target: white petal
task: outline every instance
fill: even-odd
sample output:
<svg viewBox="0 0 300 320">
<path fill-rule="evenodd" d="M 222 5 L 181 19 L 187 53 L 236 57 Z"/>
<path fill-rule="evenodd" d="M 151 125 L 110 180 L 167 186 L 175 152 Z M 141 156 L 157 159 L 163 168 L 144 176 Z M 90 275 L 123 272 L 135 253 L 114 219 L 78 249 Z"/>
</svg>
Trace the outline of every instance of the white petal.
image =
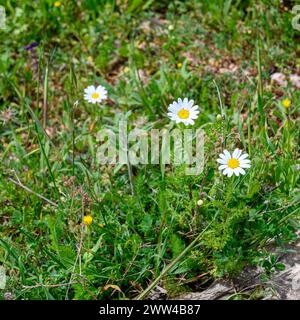
<svg viewBox="0 0 300 320">
<path fill-rule="evenodd" d="M 177 115 L 173 113 L 167 113 L 167 115 L 172 119 L 170 120 L 175 120 L 177 117 Z"/>
<path fill-rule="evenodd" d="M 232 169 L 228 168 L 228 172 L 227 176 L 230 177 L 232 176 L 234 171 Z"/>
<path fill-rule="evenodd" d="M 227 175 L 231 169 L 227 167 L 223 172 L 224 175 Z"/>
<path fill-rule="evenodd" d="M 239 172 L 238 168 L 234 168 L 236 169 L 233 169 L 234 174 L 237 176 L 239 176 Z"/>
<path fill-rule="evenodd" d="M 243 168 L 249 168 L 252 166 L 249 164 L 240 163 L 240 167 Z"/>
<path fill-rule="evenodd" d="M 225 149 L 223 152 L 225 156 L 225 157 L 227 160 L 231 159 L 231 156 L 229 152 L 227 152 L 229 151 Z"/>
<path fill-rule="evenodd" d="M 221 164 L 218 168 L 218 170 L 223 170 L 227 168 L 228 166 L 224 164 L 222 166 Z"/>
<path fill-rule="evenodd" d="M 228 160 L 224 159 L 217 159 L 217 162 L 221 164 L 225 164 L 224 165 L 226 164 L 227 165 Z"/>
<path fill-rule="evenodd" d="M 106 88 L 100 85 L 98 87 L 97 85 L 96 91 L 99 92 L 107 92 Z"/>
<path fill-rule="evenodd" d="M 189 118 L 190 117 L 192 119 L 197 119 L 198 118 L 198 114 L 194 112 L 190 112 Z"/>
<path fill-rule="evenodd" d="M 194 105 L 194 100 L 190 100 L 188 103 L 188 105 L 192 110 L 193 103 Z M 196 107 L 198 107 L 197 105 Z M 194 108 L 194 107 L 193 106 L 193 108 Z"/>
<path fill-rule="evenodd" d="M 190 108 L 191 111 L 195 111 L 199 113 L 198 107 L 199 109 L 198 105 L 196 105 Z"/>
<path fill-rule="evenodd" d="M 219 157 L 222 159 L 227 160 L 226 156 L 222 153 L 218 155 L 220 156 Z"/>
<path fill-rule="evenodd" d="M 236 159 L 238 159 L 242 153 L 242 150 L 241 150 L 237 148 L 236 148 L 233 153 L 232 157 Z"/>
<path fill-rule="evenodd" d="M 240 167 L 236 168 L 238 169 L 241 175 L 245 175 L 246 171 L 245 173 L 245 170 Z"/>
<path fill-rule="evenodd" d="M 95 92 L 96 89 L 95 88 L 92 84 L 91 86 L 88 86 L 85 90 L 86 93 L 90 93 L 90 94 L 94 92 Z"/>
<path fill-rule="evenodd" d="M 100 95 L 101 99 L 107 99 L 107 92 L 104 92 Z"/>
<path fill-rule="evenodd" d="M 232 170 L 229 166 L 228 168 L 227 172 L 227 176 L 232 176 L 233 172 L 233 168 Z"/>
<path fill-rule="evenodd" d="M 248 164 L 246 163 L 250 164 L 252 162 L 248 159 L 239 160 L 241 159 L 238 160 L 240 164 L 243 163 L 244 164 Z"/>
<path fill-rule="evenodd" d="M 233 153 L 232 156 L 232 158 L 237 159 L 238 158 L 239 150 L 240 149 L 236 148 Z"/>
<path fill-rule="evenodd" d="M 187 98 L 184 98 L 183 103 L 182 105 L 185 109 L 190 111 L 193 105 L 193 102 L 192 104 L 190 102 Z M 193 101 L 192 99 L 192 103 Z"/>
<path fill-rule="evenodd" d="M 190 124 L 193 125 L 194 123 L 195 122 L 191 119 L 184 119 L 183 121 L 186 126 Z"/>
<path fill-rule="evenodd" d="M 248 157 L 248 154 L 246 153 L 242 155 L 237 159 L 240 161 Z"/>
<path fill-rule="evenodd" d="M 172 112 L 177 113 L 181 108 L 182 107 L 175 102 L 169 106 L 168 110 Z"/>
</svg>

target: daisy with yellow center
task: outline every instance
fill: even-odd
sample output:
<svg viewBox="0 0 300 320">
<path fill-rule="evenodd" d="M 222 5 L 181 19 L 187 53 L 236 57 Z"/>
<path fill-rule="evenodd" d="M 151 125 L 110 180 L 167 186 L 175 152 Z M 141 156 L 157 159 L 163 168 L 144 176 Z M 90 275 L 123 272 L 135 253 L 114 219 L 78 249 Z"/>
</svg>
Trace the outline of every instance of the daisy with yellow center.
<svg viewBox="0 0 300 320">
<path fill-rule="evenodd" d="M 83 223 L 87 226 L 91 225 L 93 221 L 93 219 L 91 215 L 87 215 L 83 217 Z"/>
<path fill-rule="evenodd" d="M 227 176 L 230 177 L 234 174 L 233 173 L 237 176 L 241 175 L 245 175 L 245 168 L 249 168 L 251 167 L 251 163 L 249 159 L 247 159 L 248 157 L 248 153 L 242 154 L 242 150 L 236 148 L 232 154 L 232 155 L 228 152 L 230 151 L 224 150 L 219 156 L 221 157 L 216 161 L 222 165 L 219 166 L 219 170 L 224 172 L 222 173 Z"/>
<path fill-rule="evenodd" d="M 291 100 L 287 99 L 283 99 L 285 100 L 282 100 L 282 103 L 283 107 L 288 108 L 289 108 L 291 104 Z"/>
<path fill-rule="evenodd" d="M 169 105 L 168 110 L 168 115 L 171 120 L 176 121 L 176 123 L 180 123 L 181 122 L 187 125 L 191 124 L 192 125 L 194 124 L 194 120 L 198 118 L 199 110 L 197 105 L 194 105 L 194 101 L 190 99 L 190 101 L 186 98 L 183 99 L 179 98 L 178 101 L 174 101 L 173 103 Z"/>
<path fill-rule="evenodd" d="M 93 104 L 102 102 L 102 100 L 107 99 L 107 91 L 104 87 L 100 85 L 96 87 L 92 85 L 90 86 L 89 86 L 84 90 L 85 94 L 84 95 L 84 99 L 90 103 L 94 103 Z"/>
</svg>

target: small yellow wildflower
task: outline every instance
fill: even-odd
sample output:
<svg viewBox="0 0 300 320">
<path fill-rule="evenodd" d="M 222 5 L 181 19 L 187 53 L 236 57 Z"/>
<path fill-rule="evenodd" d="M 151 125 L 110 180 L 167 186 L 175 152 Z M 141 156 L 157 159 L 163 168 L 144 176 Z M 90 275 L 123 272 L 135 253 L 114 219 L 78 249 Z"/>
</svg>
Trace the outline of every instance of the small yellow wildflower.
<svg viewBox="0 0 300 320">
<path fill-rule="evenodd" d="M 55 1 L 54 3 L 54 7 L 58 7 L 57 8 L 61 6 L 61 2 L 59 1 Z"/>
<path fill-rule="evenodd" d="M 291 100 L 287 99 L 283 99 L 285 100 L 282 100 L 282 104 L 285 108 L 289 108 L 291 104 Z"/>
<path fill-rule="evenodd" d="M 91 215 L 87 215 L 83 217 L 83 223 L 87 226 L 91 225 L 93 220 L 92 216 Z"/>
<path fill-rule="evenodd" d="M 182 63 L 178 62 L 180 63 L 177 63 L 177 68 L 181 68 L 182 67 Z"/>
</svg>

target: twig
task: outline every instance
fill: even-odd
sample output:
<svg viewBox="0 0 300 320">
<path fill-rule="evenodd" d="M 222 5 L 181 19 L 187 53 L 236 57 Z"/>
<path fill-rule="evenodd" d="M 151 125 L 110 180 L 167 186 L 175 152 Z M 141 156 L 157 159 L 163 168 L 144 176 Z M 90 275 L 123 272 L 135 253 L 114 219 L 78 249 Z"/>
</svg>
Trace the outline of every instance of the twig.
<svg viewBox="0 0 300 320">
<path fill-rule="evenodd" d="M 65 297 L 65 300 L 69 299 L 68 298 L 68 294 L 72 283 L 72 279 L 74 275 L 77 263 L 78 260 L 79 262 L 79 275 L 82 279 L 83 278 L 82 273 L 82 265 L 81 252 L 83 243 L 84 231 L 84 226 L 82 223 L 80 233 L 80 239 L 79 244 L 77 247 L 77 254 L 70 278 Z M 82 214 L 82 219 L 83 221 L 84 213 L 84 202 L 82 198 L 82 204 L 81 208 Z"/>
<path fill-rule="evenodd" d="M 82 224 L 80 235 L 80 240 L 79 244 L 77 248 L 77 254 L 70 278 L 67 289 L 65 297 L 65 301 L 66 300 L 68 299 L 68 295 L 70 288 L 71 285 L 73 284 L 72 279 L 75 273 L 76 266 L 77 264 L 78 259 L 79 261 L 79 275 L 82 279 L 83 278 L 82 273 L 82 267 L 81 256 L 81 252 L 83 240 L 84 227 Z"/>
<path fill-rule="evenodd" d="M 35 192 L 21 183 L 21 182 L 18 178 L 17 176 L 18 181 L 16 181 L 13 179 L 9 177 L 8 176 L 8 180 L 15 184 L 16 185 L 22 188 L 30 193 L 31 193 L 42 199 L 52 205 L 56 207 L 59 206 L 56 203 L 50 200 L 42 195 Z"/>
<path fill-rule="evenodd" d="M 53 284 L 48 284 L 50 285 L 40 284 L 42 283 L 31 286 L 23 286 L 25 285 L 21 286 L 25 289 L 32 289 L 41 287 L 46 288 L 50 288 L 59 287 L 68 286 L 69 284 L 69 283 Z M 72 283 L 72 284 L 79 283 L 79 281 L 75 281 L 73 282 Z"/>
</svg>

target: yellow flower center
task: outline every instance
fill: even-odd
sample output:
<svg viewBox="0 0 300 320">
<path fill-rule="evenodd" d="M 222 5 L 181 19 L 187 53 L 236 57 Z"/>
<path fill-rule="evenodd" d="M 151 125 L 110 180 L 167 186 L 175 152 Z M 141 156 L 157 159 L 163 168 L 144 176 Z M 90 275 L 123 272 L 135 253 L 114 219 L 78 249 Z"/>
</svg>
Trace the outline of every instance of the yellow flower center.
<svg viewBox="0 0 300 320">
<path fill-rule="evenodd" d="M 99 93 L 96 92 L 92 94 L 92 98 L 95 99 L 99 98 Z"/>
<path fill-rule="evenodd" d="M 185 109 L 181 109 L 178 113 L 179 118 L 184 119 L 190 118 L 189 117 L 190 112 L 189 111 Z"/>
<path fill-rule="evenodd" d="M 93 220 L 92 216 L 91 215 L 87 215 L 83 217 L 83 223 L 88 226 L 89 225 L 91 225 Z"/>
<path fill-rule="evenodd" d="M 285 99 L 282 101 L 282 105 L 286 108 L 289 108 L 291 104 L 291 101 L 289 99 Z"/>
<path fill-rule="evenodd" d="M 229 159 L 227 164 L 229 168 L 234 169 L 238 167 L 239 167 L 239 161 L 237 160 L 238 159 L 233 158 Z"/>
</svg>

